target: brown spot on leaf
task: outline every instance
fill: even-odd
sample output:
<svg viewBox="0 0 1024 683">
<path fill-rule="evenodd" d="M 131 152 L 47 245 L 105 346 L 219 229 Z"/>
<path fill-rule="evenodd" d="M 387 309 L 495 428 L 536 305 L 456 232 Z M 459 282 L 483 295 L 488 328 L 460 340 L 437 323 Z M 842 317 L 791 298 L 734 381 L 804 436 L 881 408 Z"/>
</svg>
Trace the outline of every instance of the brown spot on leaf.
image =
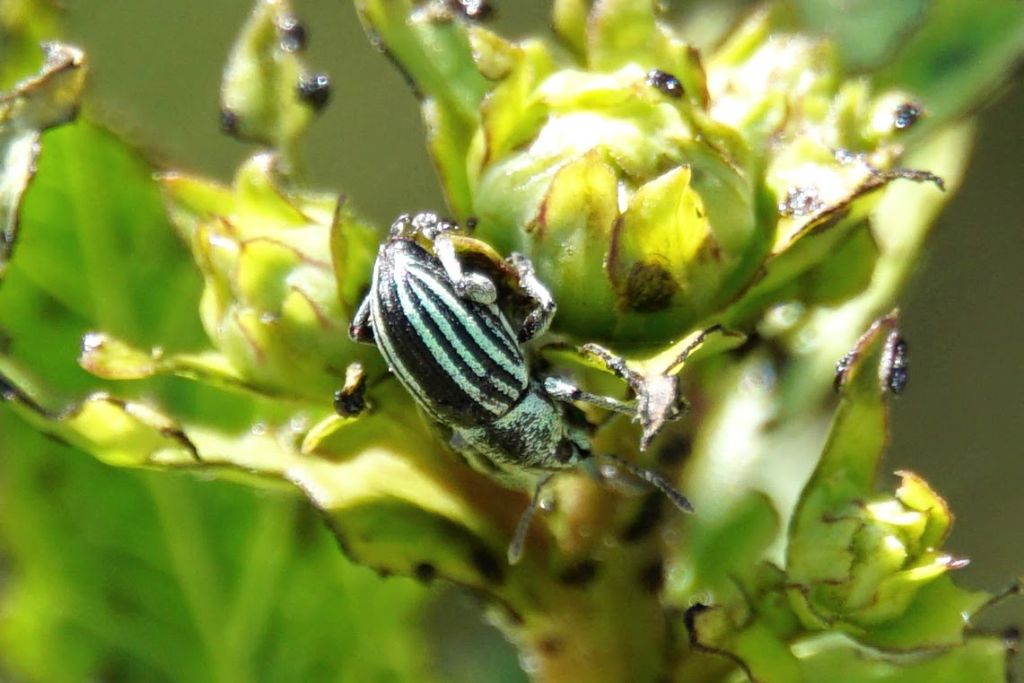
<svg viewBox="0 0 1024 683">
<path fill-rule="evenodd" d="M 599 566 L 596 561 L 587 559 L 569 566 L 560 574 L 559 578 L 563 585 L 575 588 L 583 588 L 595 579 L 597 575 Z"/>
<path fill-rule="evenodd" d="M 679 291 L 679 286 L 668 271 L 660 265 L 655 263 L 637 262 L 632 265 L 626 277 L 624 296 L 624 302 L 626 309 L 641 312 L 655 312 L 666 308 L 675 294 Z"/>
</svg>

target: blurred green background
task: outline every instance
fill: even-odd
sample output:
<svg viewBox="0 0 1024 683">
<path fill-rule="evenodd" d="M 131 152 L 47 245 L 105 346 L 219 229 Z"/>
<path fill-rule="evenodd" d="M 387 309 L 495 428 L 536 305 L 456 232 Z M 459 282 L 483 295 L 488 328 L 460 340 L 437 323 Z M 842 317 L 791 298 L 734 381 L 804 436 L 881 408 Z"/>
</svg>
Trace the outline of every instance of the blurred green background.
<svg viewBox="0 0 1024 683">
<path fill-rule="evenodd" d="M 260 673 L 261 680 L 285 680 L 287 675 L 315 675 L 341 680 L 400 680 L 420 663 L 396 660 L 390 670 L 360 669 L 359 656 L 410 657 L 396 632 L 421 620 L 444 624 L 430 646 L 441 680 L 521 680 L 512 651 L 483 627 L 470 598 L 436 585 L 429 590 L 433 606 L 422 616 L 414 609 L 424 590 L 404 579 L 382 580 L 362 569 L 334 570 L 344 563 L 317 520 L 277 496 L 184 477 L 140 474 L 109 468 L 38 438 L 39 454 L 12 453 L 0 436 L 0 515 L 11 557 L 30 557 L 53 566 L 33 568 L 35 580 L 59 597 L 68 643 L 102 637 L 90 630 L 117 632 L 117 624 L 89 623 L 91 616 L 165 610 L 167 632 L 186 622 L 210 648 L 219 635 L 203 633 L 194 616 L 178 613 L 223 582 L 254 581 L 253 591 L 301 605 L 286 615 L 269 604 L 253 611 L 261 637 L 235 633 L 237 639 L 280 651 L 279 662 Z M 911 346 L 911 384 L 895 407 L 894 438 L 887 467 L 919 471 L 948 499 L 958 519 L 948 549 L 973 560 L 958 578 L 968 584 L 997 590 L 1024 570 L 1024 417 L 1024 300 L 1024 88 L 1009 89 L 981 116 L 977 149 L 964 185 L 941 220 L 928 257 L 903 302 L 905 332 Z M 227 179 L 249 149 L 219 133 L 217 97 L 221 65 L 251 4 L 248 0 L 104 1 L 66 0 L 68 37 L 89 53 L 93 109 L 164 164 Z M 343 0 L 294 0 L 310 32 L 310 61 L 333 77 L 332 101 L 307 141 L 311 186 L 346 192 L 361 211 L 383 225 L 399 212 L 441 207 L 441 196 L 423 145 L 417 103 L 392 65 L 369 46 L 350 3 Z M 166 560 L 178 581 L 141 607 L 139 595 L 116 595 L 118 568 L 81 554 L 81 548 L 154 542 L 131 537 L 135 526 L 167 532 Z M 163 680 L 155 671 L 187 671 L 161 662 L 176 640 L 126 644 L 125 657 L 111 656 L 103 680 Z M 500 28 L 516 36 L 547 27 L 548 0 L 499 2 Z M 993 627 L 1024 622 L 1024 602 L 1006 603 L 988 617 Z M 260 532 L 223 538 L 217 522 L 229 517 Z M 306 659 L 323 665 L 288 673 L 289 652 L 322 652 Z M 146 677 L 126 661 L 149 648 L 155 665 Z M 85 579 L 104 602 L 98 606 L 74 592 Z M 88 652 L 49 653 L 50 642 L 40 642 L 38 657 L 89 657 Z M 53 491 L 46 506 L 33 506 L 25 490 Z M 354 653 L 346 665 L 328 664 L 340 648 Z M 327 630 L 301 636 L 304 618 Z M 246 563 L 271 564 L 281 564 L 261 572 L 246 572 Z M 273 642 L 288 627 L 298 635 L 295 641 Z M 110 509 L 89 505 L 99 489 Z M 50 638 L 47 623 L 34 624 L 40 638 Z M 6 653 L 0 651 L 0 681 L 4 678 Z M 204 558 L 198 548 L 220 549 Z"/>
</svg>

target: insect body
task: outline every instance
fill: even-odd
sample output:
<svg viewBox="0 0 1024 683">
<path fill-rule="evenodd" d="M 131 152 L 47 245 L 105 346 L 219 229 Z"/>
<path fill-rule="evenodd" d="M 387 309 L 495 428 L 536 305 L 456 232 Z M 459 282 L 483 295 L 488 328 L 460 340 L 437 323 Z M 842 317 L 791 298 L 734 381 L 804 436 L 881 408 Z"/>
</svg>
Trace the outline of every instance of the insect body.
<svg viewBox="0 0 1024 683">
<path fill-rule="evenodd" d="M 450 237 L 456 226 L 429 213 L 413 216 L 402 215 L 393 225 L 390 239 L 380 247 L 374 268 L 371 289 L 353 319 L 349 332 L 354 340 L 375 343 L 399 381 L 433 420 L 450 432 L 452 447 L 475 467 L 514 488 L 536 487 L 534 500 L 522 518 L 508 556 L 515 562 L 541 489 L 553 472 L 575 467 L 591 456 L 588 428 L 569 401 L 590 401 L 605 408 L 633 413 L 633 404 L 587 394 L 565 381 L 551 377 L 544 381 L 532 376 L 521 345 L 546 330 L 556 309 L 550 295 L 536 278 L 528 260 L 515 254 L 506 263 L 532 308 L 516 332 L 498 304 L 498 292 L 487 276 L 463 272 Z M 617 463 L 665 491 L 676 504 L 688 509 L 690 504 L 659 475 L 615 459 Z M 417 239 L 426 240 L 432 248 L 432 254 Z"/>
</svg>

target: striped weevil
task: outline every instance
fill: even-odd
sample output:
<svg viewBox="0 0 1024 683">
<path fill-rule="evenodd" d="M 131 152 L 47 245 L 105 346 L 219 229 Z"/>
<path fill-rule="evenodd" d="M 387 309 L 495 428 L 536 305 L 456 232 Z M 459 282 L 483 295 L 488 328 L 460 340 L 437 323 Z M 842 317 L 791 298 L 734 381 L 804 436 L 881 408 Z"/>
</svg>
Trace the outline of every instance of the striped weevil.
<svg viewBox="0 0 1024 683">
<path fill-rule="evenodd" d="M 395 376 L 430 418 L 450 433 L 450 446 L 474 467 L 511 488 L 533 490 L 532 500 L 521 516 L 508 549 L 509 563 L 519 561 L 529 526 L 544 487 L 558 471 L 574 468 L 591 460 L 590 426 L 572 402 L 588 403 L 607 410 L 636 415 L 636 403 L 592 394 L 558 377 L 537 378 L 532 374 L 522 346 L 546 331 L 557 309 L 551 294 L 538 279 L 528 258 L 514 252 L 502 265 L 513 277 L 515 288 L 528 305 L 517 330 L 513 329 L 494 281 L 482 273 L 465 271 L 452 238 L 459 226 L 432 213 L 399 216 L 391 227 L 389 239 L 380 247 L 373 271 L 371 288 L 352 319 L 349 332 L 354 341 L 375 344 Z M 662 491 L 680 510 L 693 511 L 689 501 L 660 474 L 609 454 L 600 457 Z"/>
</svg>

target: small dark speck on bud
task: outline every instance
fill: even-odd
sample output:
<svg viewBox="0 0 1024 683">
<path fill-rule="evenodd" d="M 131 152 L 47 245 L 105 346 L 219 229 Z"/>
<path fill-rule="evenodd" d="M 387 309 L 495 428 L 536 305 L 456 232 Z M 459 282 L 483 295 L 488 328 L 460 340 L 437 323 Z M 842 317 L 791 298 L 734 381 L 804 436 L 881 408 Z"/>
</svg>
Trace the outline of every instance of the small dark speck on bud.
<svg viewBox="0 0 1024 683">
<path fill-rule="evenodd" d="M 290 15 L 281 19 L 277 24 L 280 37 L 280 46 L 283 51 L 291 53 L 299 52 L 305 49 L 307 41 L 307 33 L 305 27 L 296 17 Z"/>
<path fill-rule="evenodd" d="M 491 17 L 495 10 L 488 0 L 448 0 L 448 6 L 453 11 L 468 19 L 475 20 L 485 20 Z"/>
<path fill-rule="evenodd" d="M 894 113 L 893 120 L 893 126 L 898 130 L 903 130 L 909 128 L 919 120 L 922 114 L 922 110 L 917 104 L 911 103 L 905 103 L 898 106 Z"/>
<path fill-rule="evenodd" d="M 855 352 L 850 352 L 845 355 L 837 362 L 835 372 L 833 387 L 838 392 L 845 380 L 846 374 L 855 358 Z"/>
<path fill-rule="evenodd" d="M 327 104 L 330 94 L 330 79 L 326 74 L 320 73 L 304 75 L 299 79 L 298 90 L 299 98 L 304 102 L 310 104 L 313 108 L 318 110 L 323 108 Z"/>
<path fill-rule="evenodd" d="M 224 108 L 220 112 L 220 127 L 223 132 L 233 136 L 238 132 L 239 120 L 237 114 L 229 109 Z"/>
<path fill-rule="evenodd" d="M 890 340 L 886 363 L 886 385 L 895 394 L 900 394 L 905 388 L 909 378 L 908 371 L 908 346 L 906 340 L 895 334 L 894 337 Z"/>
<path fill-rule="evenodd" d="M 475 231 L 479 221 L 477 217 L 471 216 L 466 219 L 465 223 L 465 227 L 467 232 L 471 232 Z"/>
<path fill-rule="evenodd" d="M 647 84 L 657 89 L 664 95 L 677 99 L 681 98 L 684 93 L 684 89 L 680 81 L 672 74 L 656 69 L 652 69 L 647 73 L 646 80 Z"/>
</svg>

